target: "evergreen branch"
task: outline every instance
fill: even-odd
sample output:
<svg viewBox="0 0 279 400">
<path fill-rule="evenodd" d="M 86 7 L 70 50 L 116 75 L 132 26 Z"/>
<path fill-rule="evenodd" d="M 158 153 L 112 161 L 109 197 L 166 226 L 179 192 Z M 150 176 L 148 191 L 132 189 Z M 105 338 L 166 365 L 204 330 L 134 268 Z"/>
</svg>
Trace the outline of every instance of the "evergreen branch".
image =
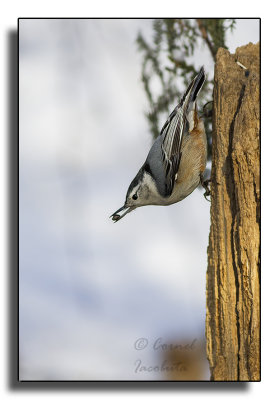
<svg viewBox="0 0 279 400">
<path fill-rule="evenodd" d="M 214 61 L 215 61 L 217 52 L 210 40 L 208 36 L 207 31 L 204 25 L 203 24 L 201 19 L 196 19 L 197 23 L 203 39 L 205 40 L 206 44 L 207 44 L 212 56 Z"/>
</svg>

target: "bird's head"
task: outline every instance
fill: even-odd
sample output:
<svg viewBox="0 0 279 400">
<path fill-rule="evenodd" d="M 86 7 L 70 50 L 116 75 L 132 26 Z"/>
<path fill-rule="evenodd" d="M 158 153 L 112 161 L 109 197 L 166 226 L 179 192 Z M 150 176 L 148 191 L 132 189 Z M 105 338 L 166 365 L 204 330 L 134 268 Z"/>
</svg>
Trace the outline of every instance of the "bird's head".
<svg viewBox="0 0 279 400">
<path fill-rule="evenodd" d="M 138 207 L 147 205 L 152 204 L 151 199 L 151 178 L 144 169 L 144 167 L 142 167 L 136 176 L 132 181 L 127 191 L 125 204 L 119 209 L 111 215 L 112 221 L 116 222 L 123 218 L 124 216 Z"/>
</svg>

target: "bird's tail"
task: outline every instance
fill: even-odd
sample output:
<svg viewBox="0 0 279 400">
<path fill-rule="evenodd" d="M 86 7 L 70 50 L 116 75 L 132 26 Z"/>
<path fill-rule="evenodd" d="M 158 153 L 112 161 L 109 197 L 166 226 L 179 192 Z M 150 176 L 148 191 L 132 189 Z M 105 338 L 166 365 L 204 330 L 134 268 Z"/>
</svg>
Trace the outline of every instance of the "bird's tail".
<svg viewBox="0 0 279 400">
<path fill-rule="evenodd" d="M 204 68 L 202 67 L 197 75 L 192 82 L 192 86 L 190 90 L 189 103 L 193 101 L 194 102 L 205 81 L 205 75 Z"/>
<path fill-rule="evenodd" d="M 198 117 L 196 103 L 196 99 L 205 81 L 205 77 L 204 68 L 202 67 L 197 75 L 193 80 L 189 86 L 184 96 L 183 95 L 184 99 L 182 106 L 183 112 L 189 124 L 188 129 L 189 133 L 190 132 L 197 126 L 198 122 Z"/>
<path fill-rule="evenodd" d="M 185 119 L 187 119 L 189 123 L 189 132 L 193 129 L 197 122 L 195 117 L 197 116 L 196 105 L 195 101 L 199 92 L 201 89 L 205 81 L 205 74 L 203 66 L 197 75 L 193 80 L 180 100 L 178 104 L 172 112 L 163 127 L 160 134 L 161 135 L 165 133 L 165 129 L 169 126 L 174 117 L 176 116 L 179 111 L 183 113 L 183 121 L 186 122 Z"/>
<path fill-rule="evenodd" d="M 187 89 L 182 99 L 182 103 L 183 103 L 188 106 L 189 104 L 194 103 L 198 95 L 198 94 L 202 87 L 205 81 L 205 76 L 204 67 L 201 67 L 201 68 L 198 74 L 193 80 Z"/>
</svg>

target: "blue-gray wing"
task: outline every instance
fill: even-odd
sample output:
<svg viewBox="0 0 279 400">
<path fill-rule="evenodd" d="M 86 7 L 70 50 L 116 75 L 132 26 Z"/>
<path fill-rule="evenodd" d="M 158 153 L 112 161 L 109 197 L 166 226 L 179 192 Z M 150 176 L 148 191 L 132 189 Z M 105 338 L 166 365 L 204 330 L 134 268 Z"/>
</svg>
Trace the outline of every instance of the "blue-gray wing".
<svg viewBox="0 0 279 400">
<path fill-rule="evenodd" d="M 181 157 L 181 146 L 183 133 L 187 135 L 188 132 L 186 116 L 181 113 L 180 109 L 173 111 L 167 122 L 164 126 L 160 136 L 155 141 L 149 153 L 143 168 L 153 176 L 159 193 L 164 197 L 169 197 L 172 193 Z"/>
<path fill-rule="evenodd" d="M 187 135 L 189 132 L 189 123 L 191 131 L 193 114 L 193 110 L 195 107 L 195 100 L 205 80 L 204 68 L 201 68 L 200 72 L 191 83 L 177 106 L 170 115 L 163 127 L 159 136 L 156 140 L 147 158 L 147 162 L 153 174 L 154 174 L 158 189 L 161 195 L 168 198 L 172 193 L 177 174 L 179 167 L 181 156 L 181 147 L 183 135 Z"/>
<path fill-rule="evenodd" d="M 182 107 L 177 107 L 170 116 L 168 120 L 164 126 L 161 132 L 162 139 L 161 148 L 161 160 L 164 172 L 165 178 L 165 183 L 164 194 L 166 197 L 171 195 L 179 167 L 181 156 L 181 144 L 184 131 L 187 135 L 187 122 L 185 109 Z"/>
</svg>

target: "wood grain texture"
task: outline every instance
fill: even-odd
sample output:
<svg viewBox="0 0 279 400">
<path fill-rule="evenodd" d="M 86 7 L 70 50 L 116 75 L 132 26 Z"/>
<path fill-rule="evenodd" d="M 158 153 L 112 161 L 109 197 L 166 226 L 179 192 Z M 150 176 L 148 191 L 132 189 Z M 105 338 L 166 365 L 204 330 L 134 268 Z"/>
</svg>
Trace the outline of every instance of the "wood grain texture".
<svg viewBox="0 0 279 400">
<path fill-rule="evenodd" d="M 214 90 L 211 193 L 211 225 L 208 250 L 206 332 L 207 342 L 207 354 L 210 365 L 212 380 L 255 381 L 260 379 L 260 175 L 260 108 L 259 99 L 260 73 L 259 44 L 250 44 L 237 49 L 235 54 L 230 54 L 227 50 L 220 48 L 217 53 L 214 82 Z M 247 70 L 238 65 L 237 61 L 244 65 Z"/>
</svg>

